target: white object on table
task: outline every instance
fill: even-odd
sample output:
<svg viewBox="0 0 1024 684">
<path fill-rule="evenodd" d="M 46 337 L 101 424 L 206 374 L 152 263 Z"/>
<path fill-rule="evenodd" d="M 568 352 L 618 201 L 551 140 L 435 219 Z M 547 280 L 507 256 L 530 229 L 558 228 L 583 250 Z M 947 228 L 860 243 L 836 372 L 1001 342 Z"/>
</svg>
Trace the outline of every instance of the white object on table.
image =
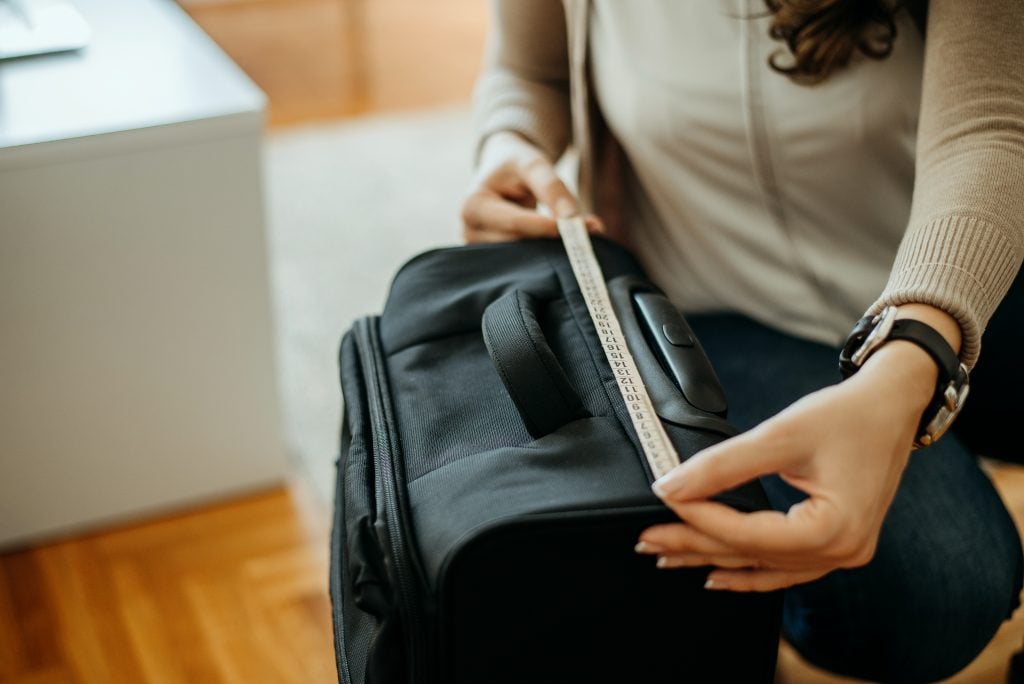
<svg viewBox="0 0 1024 684">
<path fill-rule="evenodd" d="M 77 51 L 0 62 L 0 545 L 62 533 L 278 482 L 286 472 L 274 370 L 261 173 L 261 143 L 265 97 L 175 4 L 166 0 L 75 0 L 94 33 L 88 48 Z"/>
<path fill-rule="evenodd" d="M 0 59 L 12 58 L 83 48 L 89 42 L 90 32 L 88 25 L 72 3 L 67 0 L 0 0 Z"/>
</svg>

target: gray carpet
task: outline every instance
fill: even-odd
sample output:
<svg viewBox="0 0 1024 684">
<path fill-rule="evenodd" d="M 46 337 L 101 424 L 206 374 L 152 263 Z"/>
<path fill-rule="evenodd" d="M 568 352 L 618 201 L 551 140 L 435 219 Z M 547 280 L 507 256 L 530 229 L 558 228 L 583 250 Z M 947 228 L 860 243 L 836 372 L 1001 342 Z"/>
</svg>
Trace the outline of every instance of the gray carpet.
<svg viewBox="0 0 1024 684">
<path fill-rule="evenodd" d="M 400 264 L 423 249 L 460 241 L 459 205 L 470 180 L 471 144 L 468 112 L 451 109 L 294 128 L 268 136 L 265 161 L 273 303 L 277 341 L 278 368 L 288 450 L 326 504 L 333 497 L 334 469 L 341 402 L 337 379 L 336 350 L 341 335 L 356 317 L 381 310 L 390 280 Z"/>
</svg>

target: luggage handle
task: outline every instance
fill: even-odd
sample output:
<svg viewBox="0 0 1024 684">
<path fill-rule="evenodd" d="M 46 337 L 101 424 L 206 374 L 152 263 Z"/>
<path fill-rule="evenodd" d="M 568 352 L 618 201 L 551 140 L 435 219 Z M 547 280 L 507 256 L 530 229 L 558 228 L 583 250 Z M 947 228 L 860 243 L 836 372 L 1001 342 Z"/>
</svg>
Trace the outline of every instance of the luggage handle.
<svg viewBox="0 0 1024 684">
<path fill-rule="evenodd" d="M 538 300 L 533 294 L 520 290 L 513 290 L 491 303 L 484 312 L 482 319 L 483 338 L 494 365 L 529 434 L 535 438 L 540 438 L 570 422 L 590 416 L 547 341 L 537 318 Z"/>
<path fill-rule="evenodd" d="M 727 399 L 711 364 L 694 333 L 682 315 L 665 295 L 649 287 L 635 287 L 627 280 L 621 288 L 610 284 L 610 292 L 620 318 L 620 322 L 630 343 L 629 327 L 641 328 L 645 344 L 681 393 L 687 404 L 700 411 L 725 417 L 727 410 Z M 632 306 L 623 306 L 615 300 L 626 297 Z"/>
</svg>

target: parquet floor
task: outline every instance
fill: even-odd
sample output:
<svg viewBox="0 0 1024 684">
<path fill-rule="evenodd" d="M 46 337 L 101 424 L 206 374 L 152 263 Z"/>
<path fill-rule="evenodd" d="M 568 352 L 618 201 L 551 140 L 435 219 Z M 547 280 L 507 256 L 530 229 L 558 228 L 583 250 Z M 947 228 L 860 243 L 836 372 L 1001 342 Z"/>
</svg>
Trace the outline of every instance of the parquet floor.
<svg viewBox="0 0 1024 684">
<path fill-rule="evenodd" d="M 307 514 L 299 494 L 280 489 L 143 524 L 0 555 L 0 682 L 15 684 L 149 684 L 335 682 L 327 575 L 327 529 L 323 513 Z"/>
</svg>

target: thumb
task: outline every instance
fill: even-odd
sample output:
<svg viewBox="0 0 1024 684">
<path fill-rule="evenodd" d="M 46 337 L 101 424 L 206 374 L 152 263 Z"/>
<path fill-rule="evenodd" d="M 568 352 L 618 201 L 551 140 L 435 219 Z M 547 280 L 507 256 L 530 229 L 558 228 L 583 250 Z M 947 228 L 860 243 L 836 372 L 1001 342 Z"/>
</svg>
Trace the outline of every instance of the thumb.
<svg viewBox="0 0 1024 684">
<path fill-rule="evenodd" d="M 522 177 L 528 188 L 536 199 L 547 206 L 555 218 L 566 218 L 574 215 L 579 212 L 578 202 L 573 194 L 557 175 L 552 164 L 543 155 L 537 155 L 525 164 L 522 170 Z"/>
<path fill-rule="evenodd" d="M 699 452 L 658 479 L 652 486 L 655 493 L 662 499 L 677 501 L 704 499 L 761 476 L 778 472 L 803 458 L 802 448 L 792 439 L 778 439 L 773 436 L 774 431 L 761 427 L 732 438 Z"/>
</svg>

